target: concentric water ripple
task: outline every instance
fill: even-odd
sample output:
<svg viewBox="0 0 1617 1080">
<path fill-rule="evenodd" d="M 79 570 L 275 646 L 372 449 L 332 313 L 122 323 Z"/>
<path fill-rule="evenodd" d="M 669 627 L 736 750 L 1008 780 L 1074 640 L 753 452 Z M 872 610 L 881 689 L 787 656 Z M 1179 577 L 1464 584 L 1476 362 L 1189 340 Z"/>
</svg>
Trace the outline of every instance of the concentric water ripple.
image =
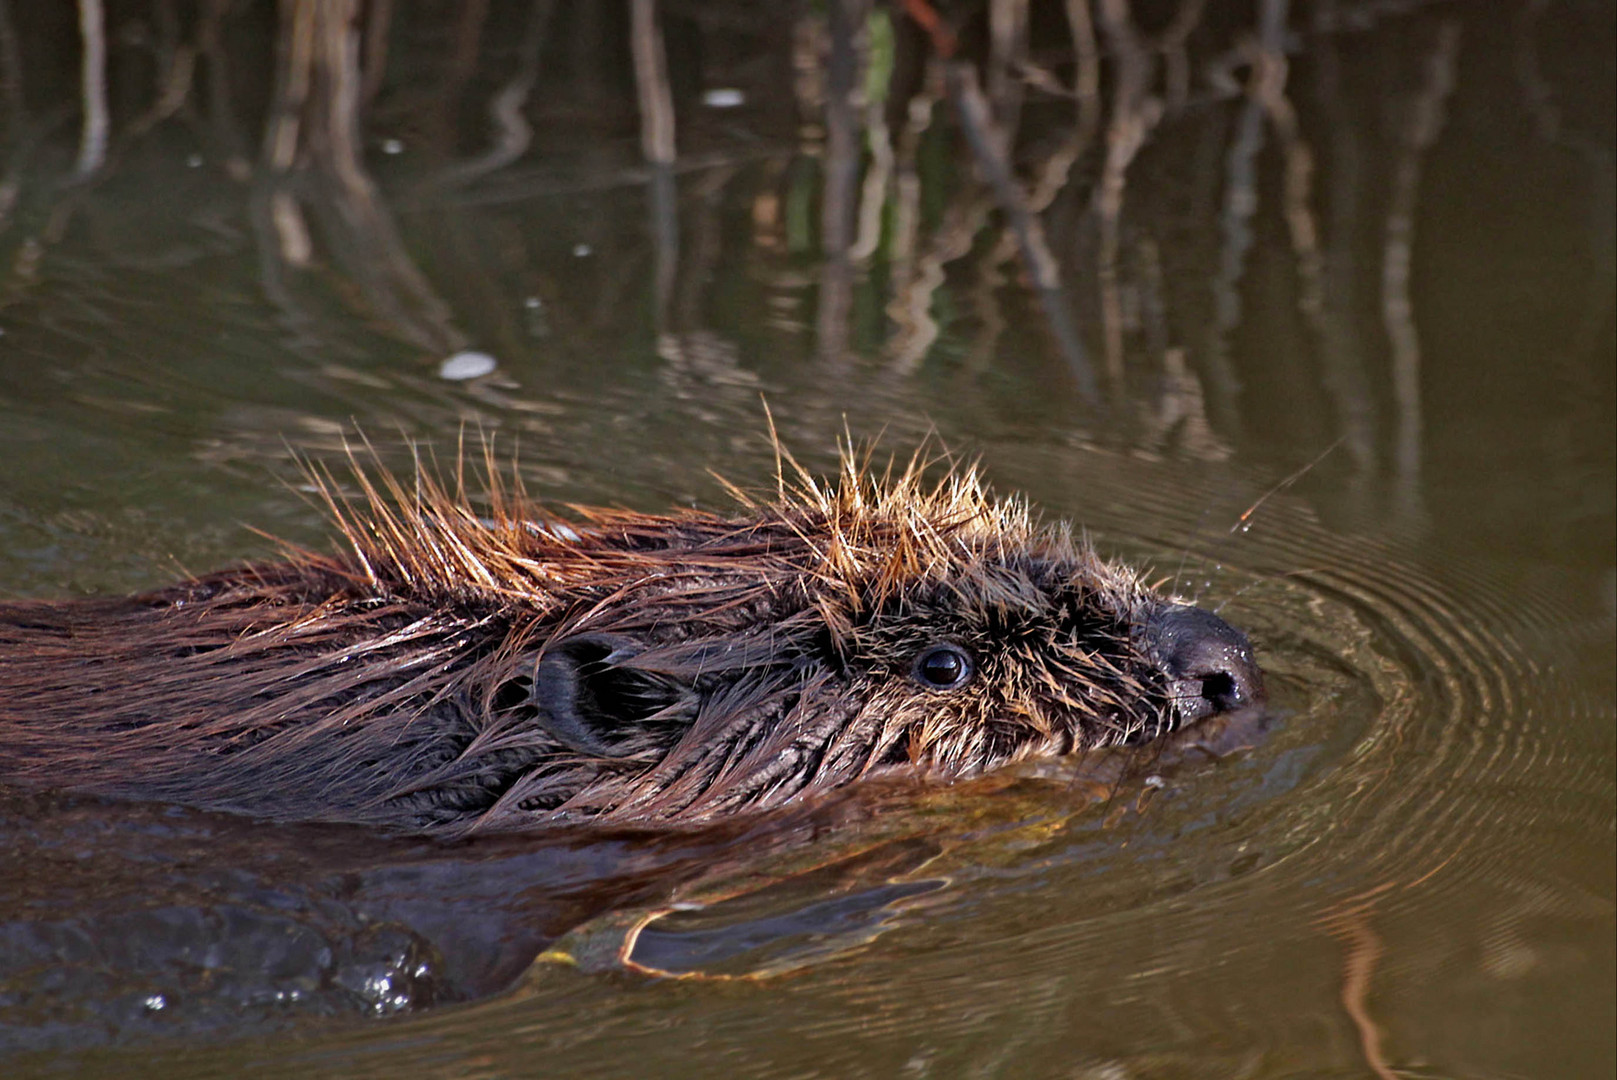
<svg viewBox="0 0 1617 1080">
<path fill-rule="evenodd" d="M 1187 559 L 1210 590 L 1202 599 L 1251 630 L 1284 697 L 1296 713 L 1285 726 L 1312 728 L 1322 748 L 1350 731 L 1355 737 L 1316 769 L 1315 781 L 1278 812 L 1331 809 L 1312 858 L 1354 874 L 1407 883 L 1470 856 L 1498 860 L 1502 847 L 1516 841 L 1553 857 L 1547 823 L 1608 839 L 1613 830 L 1611 762 L 1592 750 L 1590 735 L 1612 729 L 1612 702 L 1592 699 L 1571 650 L 1556 649 L 1561 630 L 1574 624 L 1552 597 L 1534 595 L 1464 563 L 1445 563 L 1439 576 L 1383 543 L 1324 530 L 1293 507 L 1270 506 L 1253 531 Z M 1135 558 L 1169 546 L 1160 539 L 1122 545 Z M 1375 700 L 1345 701 L 1354 687 Z"/>
</svg>

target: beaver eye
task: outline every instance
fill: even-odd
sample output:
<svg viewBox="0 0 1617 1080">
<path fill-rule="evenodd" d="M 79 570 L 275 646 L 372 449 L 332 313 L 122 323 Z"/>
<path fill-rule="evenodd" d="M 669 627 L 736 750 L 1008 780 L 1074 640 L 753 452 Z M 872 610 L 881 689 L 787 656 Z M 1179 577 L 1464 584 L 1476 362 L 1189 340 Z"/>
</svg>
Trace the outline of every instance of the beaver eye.
<svg viewBox="0 0 1617 1080">
<path fill-rule="evenodd" d="M 945 643 L 928 647 L 917 656 L 913 670 L 913 677 L 927 688 L 937 690 L 955 690 L 969 682 L 974 672 L 974 665 L 970 654 L 959 646 Z"/>
</svg>

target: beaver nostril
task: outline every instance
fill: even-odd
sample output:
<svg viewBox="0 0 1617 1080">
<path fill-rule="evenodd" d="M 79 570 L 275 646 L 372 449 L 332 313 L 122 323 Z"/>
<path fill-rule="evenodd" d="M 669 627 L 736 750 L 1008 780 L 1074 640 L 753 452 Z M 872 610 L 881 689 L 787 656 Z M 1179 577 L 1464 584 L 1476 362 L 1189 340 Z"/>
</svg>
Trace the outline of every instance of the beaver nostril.
<svg viewBox="0 0 1617 1080">
<path fill-rule="evenodd" d="M 1202 679 L 1200 698 L 1213 705 L 1216 711 L 1227 711 L 1240 705 L 1243 697 L 1233 677 L 1227 672 L 1217 672 Z"/>
<path fill-rule="evenodd" d="M 1207 610 L 1186 605 L 1175 605 L 1165 610 L 1149 626 L 1148 635 L 1169 682 L 1169 691 L 1181 722 L 1188 723 L 1264 702 L 1265 698 L 1262 676 L 1246 636 Z"/>
</svg>

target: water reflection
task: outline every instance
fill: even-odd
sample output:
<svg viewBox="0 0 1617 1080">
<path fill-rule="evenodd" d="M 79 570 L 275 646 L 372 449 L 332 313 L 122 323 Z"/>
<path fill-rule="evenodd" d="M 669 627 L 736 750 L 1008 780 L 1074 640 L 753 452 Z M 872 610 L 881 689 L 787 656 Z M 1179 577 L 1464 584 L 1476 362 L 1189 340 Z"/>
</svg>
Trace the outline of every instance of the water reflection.
<svg viewBox="0 0 1617 1080">
<path fill-rule="evenodd" d="M 551 333 L 611 337 L 634 309 L 660 330 L 736 333 L 716 305 L 758 302 L 757 285 L 804 309 L 782 325 L 811 328 L 815 361 L 843 374 L 854 357 L 890 356 L 896 374 L 950 369 L 952 339 L 968 338 L 977 371 L 1005 349 L 1004 328 L 1027 316 L 1043 325 L 1036 351 L 1061 356 L 1076 417 L 1106 400 L 1108 428 L 1184 428 L 1181 452 L 1199 456 L 1284 426 L 1308 428 L 1316 449 L 1341 438 L 1345 469 L 1394 475 L 1398 513 L 1418 520 L 1429 384 L 1415 311 L 1423 281 L 1412 251 L 1426 160 L 1443 137 L 1468 46 L 1484 68 L 1502 47 L 1515 78 L 1515 106 L 1541 144 L 1527 168 L 1587 168 L 1581 213 L 1611 233 L 1610 162 L 1580 80 L 1545 72 L 1541 39 L 1573 33 L 1576 16 L 1529 4 L 1510 26 L 1463 33 L 1463 12 L 1333 2 L 1298 14 L 1281 0 L 1259 4 L 1251 19 L 1227 5 L 989 4 L 980 12 L 851 3 L 781 13 L 631 3 L 626 12 L 550 2 L 468 6 L 448 14 L 398 5 L 300 1 L 276 11 L 211 2 L 124 12 L 6 11 L 9 168 L 1 217 L 14 271 L 9 292 L 45 274 L 70 230 L 91 227 L 92 202 L 158 157 L 245 182 L 237 220 L 251 223 L 259 289 L 286 333 L 312 357 L 365 325 L 396 348 L 435 362 L 470 346 L 520 368 L 536 353 L 519 313 L 531 297 L 551 312 Z M 1603 347 L 1611 288 L 1590 287 L 1560 304 L 1584 349 Z M 52 137 L 76 121 L 81 140 L 65 189 L 53 181 Z M 68 68 L 23 66 L 21 39 L 81 60 L 75 96 Z M 158 201 L 163 233 L 200 224 L 190 200 Z M 1595 243 L 1575 276 L 1612 284 L 1610 252 Z M 704 88 L 735 84 L 741 108 L 705 108 Z M 578 80 L 589 41 L 601 51 L 591 79 Z M 728 208 L 751 207 L 751 230 Z"/>
<path fill-rule="evenodd" d="M 825 466 L 842 425 L 902 444 L 930 428 L 986 457 L 997 479 L 1093 526 L 1106 544 L 1256 631 L 1289 716 L 1252 751 L 1172 772 L 1115 805 L 1045 779 L 994 803 L 906 801 L 926 842 L 851 829 L 716 878 L 617 881 L 586 904 L 501 922 L 466 895 L 438 906 L 505 944 L 450 952 L 510 959 L 570 927 L 610 953 L 595 974 L 552 956 L 507 995 L 391 1028 L 323 1026 L 303 1067 L 340 1073 L 618 1071 L 728 1056 L 757 1074 L 994 1075 L 1596 1074 L 1610 1069 L 1611 941 L 1614 324 L 1617 237 L 1610 5 L 1265 0 L 808 4 L 162 0 L 44 5 L 0 0 L 0 460 L 0 590 L 39 595 L 134 589 L 271 550 L 248 526 L 315 543 L 326 528 L 290 490 L 292 452 L 337 455 L 356 422 L 404 465 L 403 434 L 449 447 L 462 429 L 499 432 L 545 497 L 657 508 L 722 500 L 709 466 L 745 484 L 768 483 L 760 394 L 809 465 Z M 643 937 L 645 968 L 770 975 L 744 997 L 717 980 L 623 979 L 620 930 L 660 910 L 677 886 L 683 909 Z M 468 865 L 434 852 L 440 873 L 515 891 L 559 872 L 560 855 Z M 318 932 L 401 974 L 413 952 L 332 928 L 347 915 L 319 907 Z M 285 1068 L 280 1043 L 266 1062 L 230 1045 L 172 1065 L 243 1073 Z M 380 986 L 339 954 L 332 1000 Z M 121 863 L 127 832 L 108 827 L 97 866 Z M 842 841 L 899 854 L 846 868 Z M 1227 535 L 1268 489 L 1308 466 L 1296 483 Z M 374 897 L 408 873 L 355 869 Z M 296 885 L 322 900 L 335 879 L 321 867 Z M 46 881 L 26 859 L 12 889 Z M 441 954 L 444 919 L 417 935 Z"/>
</svg>

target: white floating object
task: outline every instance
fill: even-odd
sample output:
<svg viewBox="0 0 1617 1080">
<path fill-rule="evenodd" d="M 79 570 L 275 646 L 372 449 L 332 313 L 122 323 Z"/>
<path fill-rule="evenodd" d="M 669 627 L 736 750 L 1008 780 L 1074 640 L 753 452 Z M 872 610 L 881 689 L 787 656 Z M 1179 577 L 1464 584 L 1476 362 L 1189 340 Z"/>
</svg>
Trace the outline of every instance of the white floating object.
<svg viewBox="0 0 1617 1080">
<path fill-rule="evenodd" d="M 484 376 L 493 372 L 498 366 L 496 359 L 488 354 L 475 351 L 463 351 L 452 355 L 442 361 L 438 373 L 441 378 L 452 381 L 464 381 Z"/>
<path fill-rule="evenodd" d="M 382 141 L 381 148 L 384 153 L 390 155 L 397 155 L 403 152 L 405 148 L 402 141 L 394 138 L 390 138 Z"/>
<path fill-rule="evenodd" d="M 591 255 L 593 250 L 589 244 L 585 243 L 579 243 L 574 246 L 573 251 L 574 256 L 581 258 Z"/>
<path fill-rule="evenodd" d="M 187 156 L 186 161 L 186 165 L 191 168 L 200 168 L 204 163 L 204 157 L 199 153 L 192 153 Z"/>
<path fill-rule="evenodd" d="M 737 88 L 729 87 L 710 88 L 704 92 L 702 99 L 704 105 L 711 108 L 723 109 L 739 107 L 745 103 L 745 95 L 743 91 Z"/>
</svg>

